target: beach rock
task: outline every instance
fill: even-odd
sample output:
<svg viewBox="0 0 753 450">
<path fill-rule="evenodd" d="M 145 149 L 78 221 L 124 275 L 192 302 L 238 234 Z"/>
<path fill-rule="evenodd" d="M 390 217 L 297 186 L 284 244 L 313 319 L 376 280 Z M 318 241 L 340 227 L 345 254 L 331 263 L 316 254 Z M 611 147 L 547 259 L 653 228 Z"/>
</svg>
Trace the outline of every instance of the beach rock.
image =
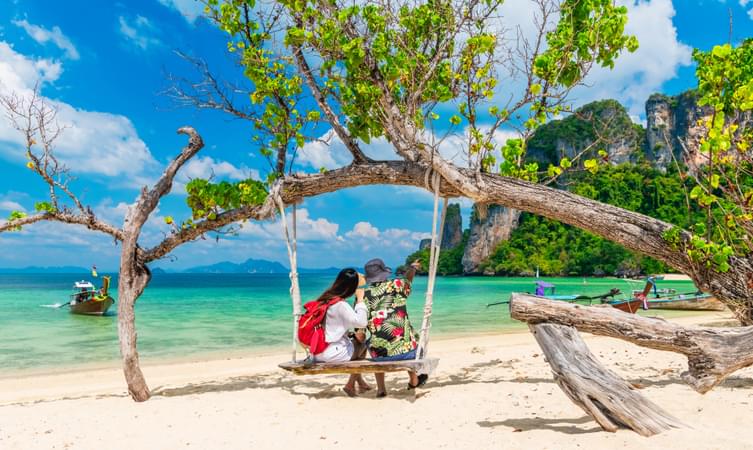
<svg viewBox="0 0 753 450">
<path fill-rule="evenodd" d="M 429 238 L 425 239 L 422 239 L 419 244 L 419 251 L 422 250 L 429 248 L 431 244 L 431 239 Z"/>
<path fill-rule="evenodd" d="M 676 96 L 668 96 L 661 94 L 653 94 L 646 103 L 646 110 L 647 128 L 646 132 L 647 146 L 647 158 L 660 168 L 666 168 L 675 160 L 686 163 L 690 167 L 696 167 L 702 163 L 698 150 L 700 138 L 705 132 L 704 127 L 698 123 L 700 119 L 710 116 L 712 111 L 709 106 L 702 107 L 698 106 L 696 94 L 691 90 Z"/>
<path fill-rule="evenodd" d="M 517 227 L 520 211 L 497 205 L 488 205 L 488 212 L 484 219 L 479 218 L 475 208 L 471 216 L 470 233 L 461 262 L 465 274 L 473 274 L 478 273 L 480 263 L 489 257 L 501 241 L 509 239 L 511 233 Z"/>
</svg>

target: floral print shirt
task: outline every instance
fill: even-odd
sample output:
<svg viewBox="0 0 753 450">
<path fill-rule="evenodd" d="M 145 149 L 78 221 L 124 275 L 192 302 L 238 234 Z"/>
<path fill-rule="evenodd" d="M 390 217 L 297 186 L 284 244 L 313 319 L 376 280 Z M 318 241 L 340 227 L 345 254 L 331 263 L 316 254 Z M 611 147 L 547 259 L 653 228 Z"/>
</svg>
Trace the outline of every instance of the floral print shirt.
<svg viewBox="0 0 753 450">
<path fill-rule="evenodd" d="M 372 358 L 400 355 L 414 350 L 417 346 L 417 339 L 407 313 L 407 298 L 412 290 L 409 282 L 403 279 L 393 279 L 371 284 L 365 288 L 364 298 L 369 314 L 368 328 L 371 334 L 370 346 L 369 351 Z"/>
</svg>

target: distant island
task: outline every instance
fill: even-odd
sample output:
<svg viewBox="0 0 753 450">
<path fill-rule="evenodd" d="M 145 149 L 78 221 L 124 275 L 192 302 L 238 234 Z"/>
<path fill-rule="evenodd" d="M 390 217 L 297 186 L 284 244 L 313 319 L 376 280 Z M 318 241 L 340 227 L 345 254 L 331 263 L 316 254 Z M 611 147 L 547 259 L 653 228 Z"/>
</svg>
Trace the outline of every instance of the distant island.
<svg viewBox="0 0 753 450">
<path fill-rule="evenodd" d="M 75 274 L 80 273 L 89 274 L 91 273 L 91 269 L 73 266 L 54 266 L 48 267 L 31 266 L 23 268 L 0 268 L 0 274 L 15 274 L 38 273 L 58 273 Z"/>
<path fill-rule="evenodd" d="M 244 262 L 238 263 L 223 261 L 212 265 L 198 266 L 180 270 L 172 270 L 154 266 L 151 270 L 153 275 L 173 273 L 194 273 L 217 274 L 239 274 L 243 273 L 254 274 L 289 274 L 289 269 L 278 262 L 251 258 Z M 49 267 L 32 266 L 23 268 L 0 268 L 0 274 L 37 274 L 41 273 L 91 274 L 91 269 L 74 266 L 59 266 Z M 299 267 L 298 272 L 302 274 L 331 273 L 337 273 L 340 269 L 335 267 L 319 268 L 305 268 Z M 99 271 L 103 273 L 110 273 L 107 271 Z"/>
<path fill-rule="evenodd" d="M 254 274 L 285 274 L 289 273 L 289 269 L 278 262 L 251 258 L 241 263 L 225 261 L 209 265 L 193 267 L 179 271 L 168 271 L 162 268 L 156 268 L 152 269 L 152 274 L 161 273 L 199 273 L 230 274 L 239 274 L 243 273 Z M 340 269 L 335 267 L 321 268 L 306 268 L 298 267 L 298 273 L 337 273 Z"/>
</svg>

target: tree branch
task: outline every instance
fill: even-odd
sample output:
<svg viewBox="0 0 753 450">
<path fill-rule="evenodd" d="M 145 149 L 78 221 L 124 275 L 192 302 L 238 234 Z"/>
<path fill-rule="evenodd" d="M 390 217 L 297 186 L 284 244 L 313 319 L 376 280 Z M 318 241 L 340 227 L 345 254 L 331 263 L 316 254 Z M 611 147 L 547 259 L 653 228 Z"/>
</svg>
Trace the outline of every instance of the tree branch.
<svg viewBox="0 0 753 450">
<path fill-rule="evenodd" d="M 689 370 L 682 375 L 684 380 L 699 393 L 707 392 L 720 383 L 730 374 L 739 369 L 753 365 L 753 327 L 730 328 L 726 329 L 706 327 L 685 327 L 656 318 L 647 318 L 632 314 L 628 314 L 611 307 L 588 307 L 545 299 L 523 294 L 513 294 L 510 304 L 512 318 L 532 324 L 549 323 L 573 327 L 584 332 L 621 339 L 637 345 L 658 350 L 680 353 L 688 357 Z"/>
<path fill-rule="evenodd" d="M 400 161 L 383 161 L 363 164 L 355 164 L 323 173 L 289 175 L 279 180 L 277 187 L 285 205 L 298 203 L 305 198 L 319 195 L 350 187 L 380 184 L 401 185 L 423 187 L 427 166 L 415 163 Z M 163 257 L 182 243 L 193 240 L 204 234 L 235 222 L 249 219 L 264 220 L 273 217 L 277 211 L 273 199 L 269 195 L 262 205 L 248 206 L 226 211 L 220 214 L 213 220 L 205 219 L 197 223 L 192 227 L 181 230 L 169 236 L 156 246 L 144 251 L 143 258 L 146 263 Z M 445 197 L 455 197 L 460 193 L 445 183 L 441 195 Z"/>
<path fill-rule="evenodd" d="M 136 204 L 130 209 L 126 218 L 126 222 L 125 226 L 129 231 L 138 230 L 142 227 L 163 196 L 170 192 L 174 178 L 180 168 L 204 146 L 203 140 L 199 134 L 191 127 L 186 126 L 177 130 L 177 134 L 183 134 L 189 136 L 189 142 L 187 146 L 183 148 L 181 152 L 168 166 L 151 191 L 144 189 Z"/>
<path fill-rule="evenodd" d="M 311 91 L 319 107 L 324 113 L 328 121 L 337 135 L 352 155 L 356 164 L 362 164 L 373 161 L 362 152 L 362 151 L 356 142 L 342 124 L 337 116 L 328 103 L 312 74 L 311 69 L 304 55 L 300 46 L 294 45 L 292 48 L 299 70 L 304 76 L 304 80 Z"/>
<path fill-rule="evenodd" d="M 122 230 L 96 218 L 96 216 L 90 211 L 85 214 L 74 214 L 69 211 L 57 211 L 55 212 L 48 212 L 40 213 L 9 221 L 0 224 L 0 232 L 12 231 L 19 227 L 42 221 L 55 221 L 70 224 L 82 225 L 89 229 L 102 232 L 111 236 L 116 240 L 121 241 L 125 238 Z"/>
</svg>

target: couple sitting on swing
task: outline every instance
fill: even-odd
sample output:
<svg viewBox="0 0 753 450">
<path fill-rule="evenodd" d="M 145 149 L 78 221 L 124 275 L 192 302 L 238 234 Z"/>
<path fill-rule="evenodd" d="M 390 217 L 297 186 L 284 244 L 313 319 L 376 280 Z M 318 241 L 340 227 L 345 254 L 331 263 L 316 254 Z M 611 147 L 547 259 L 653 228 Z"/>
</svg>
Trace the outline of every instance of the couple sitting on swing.
<svg viewBox="0 0 753 450">
<path fill-rule="evenodd" d="M 418 260 L 410 265 L 404 275 L 404 279 L 391 277 L 391 271 L 381 259 L 372 259 L 365 264 L 365 277 L 352 268 L 342 269 L 334 282 L 317 300 L 306 304 L 306 312 L 299 323 L 299 334 L 302 343 L 313 343 L 305 327 L 317 319 L 312 320 L 314 310 L 320 314 L 320 344 L 310 344 L 309 349 L 315 362 L 336 363 L 364 359 L 368 356 L 371 361 L 395 361 L 416 359 L 417 339 L 407 313 L 407 298 L 411 292 L 411 284 L 419 264 Z M 352 374 L 343 389 L 352 398 L 358 393 L 373 389 L 360 374 Z M 414 389 L 424 384 L 429 376 L 411 371 L 408 389 Z M 384 373 L 375 373 L 378 399 L 386 396 Z M 344 300 L 355 294 L 354 308 Z M 367 341 L 365 328 L 369 331 L 370 337 Z M 321 317 L 324 307 L 327 311 Z"/>
</svg>

